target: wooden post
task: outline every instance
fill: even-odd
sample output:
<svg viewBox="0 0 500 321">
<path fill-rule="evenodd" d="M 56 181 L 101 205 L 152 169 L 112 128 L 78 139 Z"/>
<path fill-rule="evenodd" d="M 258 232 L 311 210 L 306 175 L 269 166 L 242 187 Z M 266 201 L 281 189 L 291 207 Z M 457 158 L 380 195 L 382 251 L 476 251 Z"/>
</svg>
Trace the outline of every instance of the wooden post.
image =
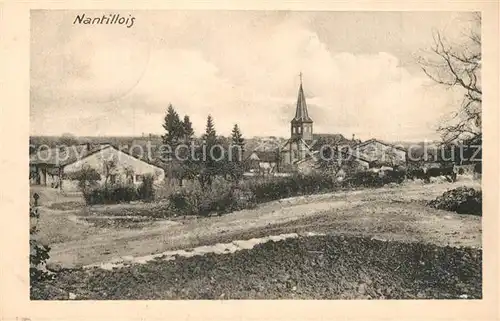
<svg viewBox="0 0 500 321">
<path fill-rule="evenodd" d="M 38 203 L 39 197 L 40 197 L 38 193 L 34 193 L 33 197 L 34 199 L 34 206 L 37 207 L 38 207 Z"/>
</svg>

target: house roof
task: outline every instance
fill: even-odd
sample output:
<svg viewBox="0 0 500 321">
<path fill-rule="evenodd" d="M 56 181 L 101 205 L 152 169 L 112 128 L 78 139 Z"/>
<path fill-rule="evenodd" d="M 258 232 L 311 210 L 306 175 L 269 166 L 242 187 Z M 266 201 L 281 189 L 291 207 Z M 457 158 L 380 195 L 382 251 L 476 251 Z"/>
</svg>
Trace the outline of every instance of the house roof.
<svg viewBox="0 0 500 321">
<path fill-rule="evenodd" d="M 311 150 L 311 148 L 310 144 L 301 137 L 299 136 L 295 137 L 293 137 L 289 139 L 281 146 L 279 150 L 282 151 L 286 151 L 285 147 L 291 142 L 296 142 L 300 141 L 307 149 Z"/>
<path fill-rule="evenodd" d="M 281 151 L 286 151 L 285 146 L 291 141 L 298 140 L 302 141 L 302 142 L 310 152 L 305 156 L 307 157 L 302 160 L 297 161 L 294 163 L 297 163 L 311 159 L 310 154 L 314 155 L 315 156 L 319 155 L 320 149 L 320 145 L 319 148 L 318 146 L 318 142 L 316 140 L 315 146 L 311 146 L 301 138 L 297 138 L 288 140 L 285 144 L 281 149 Z M 353 153 L 352 149 L 350 147 L 349 151 L 343 151 L 341 152 L 345 155 L 349 155 L 361 161 L 363 161 L 367 163 L 371 163 L 371 161 L 362 156 L 357 153 Z M 336 145 L 332 145 L 333 148 Z M 317 146 L 318 148 L 313 148 Z M 343 136 L 339 134 L 339 135 L 343 137 Z M 346 140 L 349 141 L 351 140 Z"/>
<path fill-rule="evenodd" d="M 312 119 L 309 117 L 307 107 L 306 101 L 302 85 L 302 83 L 301 82 L 299 89 L 296 107 L 296 111 L 295 116 L 292 120 L 292 122 L 312 122 Z"/>
<path fill-rule="evenodd" d="M 43 150 L 39 152 L 35 153 L 30 156 L 30 165 L 35 164 L 45 164 L 57 167 L 66 166 L 108 148 L 112 148 L 129 156 L 152 166 L 162 169 L 162 167 L 149 161 L 136 156 L 124 150 L 122 150 L 110 144 L 103 144 L 93 147 L 86 144 L 79 145 L 67 146 L 66 148 L 62 149 L 55 148 Z"/>
<path fill-rule="evenodd" d="M 349 155 L 353 157 L 358 160 L 368 163 L 371 163 L 371 161 L 364 157 L 356 153 L 354 153 L 351 151 L 342 151 L 340 152 L 344 155 Z M 313 151 L 312 155 L 316 156 L 318 155 L 320 151 L 316 150 L 318 151 Z"/>
<path fill-rule="evenodd" d="M 342 134 L 328 133 L 313 133 L 313 139 L 317 139 L 322 138 L 328 139 L 343 140 L 341 141 L 347 140 Z"/>
<path fill-rule="evenodd" d="M 81 159 L 110 146 L 109 144 L 103 144 L 93 147 L 87 144 L 83 144 L 79 145 L 67 146 L 62 147 L 40 150 L 37 151 L 30 156 L 30 164 L 44 164 L 56 166 L 64 166 L 75 162 L 80 159 Z"/>
<path fill-rule="evenodd" d="M 276 150 L 268 150 L 264 151 L 258 150 L 254 150 L 248 157 L 249 160 L 258 160 L 264 162 L 276 162 L 278 158 L 278 156 Z"/>
<path fill-rule="evenodd" d="M 326 144 L 332 146 L 337 146 L 342 145 L 347 146 L 351 146 L 357 143 L 357 141 L 352 141 L 354 140 L 347 139 L 341 134 L 313 134 L 313 138 L 314 144 L 310 147 L 314 150 L 319 150 L 322 146 Z"/>
<path fill-rule="evenodd" d="M 375 142 L 379 143 L 383 145 L 391 147 L 397 149 L 401 151 L 408 152 L 404 148 L 378 140 L 378 139 L 373 138 L 371 139 L 360 143 L 355 145 L 354 148 L 357 148 L 365 146 Z"/>
</svg>

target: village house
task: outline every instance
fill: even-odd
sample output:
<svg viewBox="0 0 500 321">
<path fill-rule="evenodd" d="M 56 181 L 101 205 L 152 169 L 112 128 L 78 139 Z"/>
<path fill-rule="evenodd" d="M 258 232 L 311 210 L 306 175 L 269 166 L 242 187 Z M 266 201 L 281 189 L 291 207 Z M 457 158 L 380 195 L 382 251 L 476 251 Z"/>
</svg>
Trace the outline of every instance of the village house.
<svg viewBox="0 0 500 321">
<path fill-rule="evenodd" d="M 371 139 L 353 146 L 354 153 L 359 156 L 369 161 L 374 166 L 388 166 L 392 167 L 401 165 L 405 165 L 407 161 L 407 151 L 401 147 L 386 143 L 376 139 Z"/>
<path fill-rule="evenodd" d="M 279 161 L 277 152 L 274 150 L 254 150 L 246 159 L 246 164 L 248 172 L 257 174 L 264 175 L 274 174 L 278 172 L 278 167 Z"/>
<path fill-rule="evenodd" d="M 95 169 L 100 176 L 99 184 L 103 184 L 107 181 L 111 183 L 130 183 L 136 185 L 140 185 L 146 175 L 152 175 L 154 178 L 154 183 L 157 184 L 163 181 L 165 176 L 164 169 L 137 158 L 109 144 L 101 144 L 95 147 L 88 144 L 66 146 L 59 148 L 46 149 L 37 151 L 30 156 L 30 184 L 55 187 L 65 191 L 78 191 L 77 182 L 72 177 L 72 175 L 87 167 Z"/>
</svg>

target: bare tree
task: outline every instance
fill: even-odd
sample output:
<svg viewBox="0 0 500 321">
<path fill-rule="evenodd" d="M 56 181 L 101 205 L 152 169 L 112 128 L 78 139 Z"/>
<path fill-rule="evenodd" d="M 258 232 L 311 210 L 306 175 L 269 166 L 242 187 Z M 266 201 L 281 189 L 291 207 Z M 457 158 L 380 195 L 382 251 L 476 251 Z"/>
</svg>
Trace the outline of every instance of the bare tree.
<svg viewBox="0 0 500 321">
<path fill-rule="evenodd" d="M 115 175 L 117 168 L 117 160 L 115 156 L 114 155 L 111 159 L 107 159 L 103 161 L 103 172 L 105 179 L 104 185 L 107 186 L 112 176 Z M 114 181 L 110 183 L 114 184 Z"/>
<path fill-rule="evenodd" d="M 124 169 L 125 179 L 126 177 L 127 183 L 133 183 L 134 179 L 134 173 L 135 175 L 134 169 L 130 166 L 126 166 Z"/>
<path fill-rule="evenodd" d="M 422 69 L 428 77 L 437 83 L 450 88 L 457 86 L 463 90 L 464 96 L 460 108 L 453 114 L 451 119 L 439 126 L 438 131 L 442 134 L 443 142 L 447 144 L 458 141 L 481 141 L 482 136 L 481 125 L 482 110 L 481 65 L 481 18 L 480 13 L 474 13 L 470 29 L 463 33 L 463 42 L 459 44 L 448 42 L 445 36 L 440 31 L 434 32 L 434 44 L 428 55 L 421 56 L 418 61 Z"/>
</svg>

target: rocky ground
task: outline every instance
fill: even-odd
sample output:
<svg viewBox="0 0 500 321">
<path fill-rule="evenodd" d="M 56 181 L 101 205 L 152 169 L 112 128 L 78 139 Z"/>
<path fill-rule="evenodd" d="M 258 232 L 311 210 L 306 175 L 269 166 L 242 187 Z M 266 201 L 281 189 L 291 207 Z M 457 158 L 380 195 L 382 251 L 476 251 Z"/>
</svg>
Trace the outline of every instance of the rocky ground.
<svg viewBox="0 0 500 321">
<path fill-rule="evenodd" d="M 167 261 L 161 258 L 147 263 L 109 270 L 97 268 L 87 269 L 70 269 L 60 271 L 54 281 L 46 283 L 32 292 L 32 299 L 134 299 L 431 299 L 480 299 L 482 295 L 482 275 L 481 271 L 482 251 L 478 249 L 446 247 L 417 243 L 391 242 L 359 237 L 329 236 L 309 236 L 259 244 L 254 249 L 243 250 L 230 254 L 211 254 L 189 257 L 178 257 Z"/>
</svg>

